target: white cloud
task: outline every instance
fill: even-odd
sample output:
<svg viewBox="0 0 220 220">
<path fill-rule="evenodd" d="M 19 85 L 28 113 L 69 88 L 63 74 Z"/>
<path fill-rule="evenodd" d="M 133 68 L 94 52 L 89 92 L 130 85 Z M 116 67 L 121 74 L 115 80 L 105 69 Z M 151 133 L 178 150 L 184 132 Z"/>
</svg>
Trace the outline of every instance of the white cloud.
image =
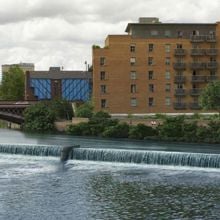
<svg viewBox="0 0 220 220">
<path fill-rule="evenodd" d="M 159 17 L 162 22 L 215 22 L 220 19 L 219 16 L 220 0 L 214 0 L 209 1 L 205 0 L 196 1 L 186 0 L 179 1 L 173 0 L 113 0 L 109 1 L 105 0 L 98 0 L 94 1 L 88 0 L 9 0 L 0 0 L 0 63 L 34 62 L 37 69 L 48 69 L 51 65 L 59 66 L 63 66 L 67 69 L 83 69 L 85 59 L 91 64 L 91 46 L 94 44 L 103 44 L 105 39 L 108 34 L 123 34 L 128 22 L 137 22 L 139 17 Z"/>
</svg>

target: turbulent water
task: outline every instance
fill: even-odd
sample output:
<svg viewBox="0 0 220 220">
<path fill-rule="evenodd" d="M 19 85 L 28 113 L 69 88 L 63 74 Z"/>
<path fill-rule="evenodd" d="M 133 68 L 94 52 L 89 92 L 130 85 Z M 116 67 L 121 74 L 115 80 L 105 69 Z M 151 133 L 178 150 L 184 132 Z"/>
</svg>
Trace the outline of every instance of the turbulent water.
<svg viewBox="0 0 220 220">
<path fill-rule="evenodd" d="M 135 220 L 182 219 L 186 220 L 190 219 L 219 219 L 220 213 L 220 168 L 210 168 L 219 166 L 219 146 L 176 144 L 119 141 L 114 140 L 88 139 L 59 136 L 30 136 L 14 131 L 0 130 L 0 220 L 73 220 Z M 62 145 L 71 145 L 80 144 L 82 148 L 74 150 L 75 159 L 64 164 L 60 162 L 59 156 Z"/>
</svg>

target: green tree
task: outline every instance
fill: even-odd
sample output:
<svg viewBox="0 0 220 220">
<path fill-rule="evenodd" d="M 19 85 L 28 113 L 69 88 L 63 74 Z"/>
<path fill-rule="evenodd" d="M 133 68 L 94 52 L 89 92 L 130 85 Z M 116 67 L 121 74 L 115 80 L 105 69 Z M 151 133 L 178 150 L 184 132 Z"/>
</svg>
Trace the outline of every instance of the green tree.
<svg viewBox="0 0 220 220">
<path fill-rule="evenodd" d="M 55 115 L 54 111 L 51 110 L 45 103 L 40 102 L 27 108 L 24 113 L 24 130 L 32 132 L 44 132 L 53 131 L 54 129 L 54 122 L 56 118 Z"/>
<path fill-rule="evenodd" d="M 79 117 L 91 118 L 93 115 L 93 110 L 94 108 L 92 104 L 90 103 L 92 102 L 87 102 L 79 106 L 76 110 L 76 116 Z"/>
<path fill-rule="evenodd" d="M 3 74 L 2 83 L 0 86 L 0 99 L 3 100 L 11 100 L 16 101 L 25 99 L 24 98 L 24 82 L 25 78 L 24 73 L 18 66 L 14 66 L 9 69 L 9 71 Z"/>
<path fill-rule="evenodd" d="M 203 91 L 199 99 L 199 102 L 202 108 L 208 110 L 215 110 L 219 112 L 220 114 L 220 81 L 216 81 L 209 84 L 207 86 Z"/>
</svg>

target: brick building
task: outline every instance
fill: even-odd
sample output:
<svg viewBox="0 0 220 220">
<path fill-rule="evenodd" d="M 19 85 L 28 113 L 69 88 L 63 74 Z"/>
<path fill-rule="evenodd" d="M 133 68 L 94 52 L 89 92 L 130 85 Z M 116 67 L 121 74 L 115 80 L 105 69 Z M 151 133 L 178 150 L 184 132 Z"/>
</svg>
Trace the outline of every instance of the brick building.
<svg viewBox="0 0 220 220">
<path fill-rule="evenodd" d="M 91 96 L 92 82 L 92 76 L 90 72 L 84 71 L 64 71 L 57 67 L 50 67 L 49 71 L 27 71 L 25 77 L 25 100 L 47 100 L 59 98 L 64 99 L 68 101 L 80 101 L 84 102 L 89 100 Z"/>
<path fill-rule="evenodd" d="M 220 22 L 214 23 L 161 23 L 158 18 L 140 18 L 138 23 L 129 23 L 126 29 L 127 35 L 109 35 L 106 40 L 104 48 L 93 47 L 93 98 L 95 105 L 95 110 L 105 110 L 113 114 L 132 114 L 161 113 L 176 113 L 199 112 L 201 110 L 198 104 L 198 98 L 202 90 L 208 83 L 220 79 L 219 62 Z"/>
</svg>

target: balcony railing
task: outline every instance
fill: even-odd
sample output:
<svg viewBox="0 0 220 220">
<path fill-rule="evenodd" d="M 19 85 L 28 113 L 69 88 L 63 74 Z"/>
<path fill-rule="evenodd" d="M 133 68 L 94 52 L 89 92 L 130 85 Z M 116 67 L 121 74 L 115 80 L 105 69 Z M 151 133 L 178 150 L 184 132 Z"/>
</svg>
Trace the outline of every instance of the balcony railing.
<svg viewBox="0 0 220 220">
<path fill-rule="evenodd" d="M 190 95 L 193 96 L 199 96 L 201 93 L 202 89 L 199 89 L 195 88 L 190 90 Z"/>
<path fill-rule="evenodd" d="M 209 62 L 208 64 L 207 62 L 206 68 L 209 69 L 217 69 L 218 67 L 218 63 L 216 62 Z"/>
<path fill-rule="evenodd" d="M 191 42 L 204 42 L 206 40 L 206 36 L 204 35 L 191 35 L 190 40 L 191 38 Z"/>
<path fill-rule="evenodd" d="M 195 62 L 190 64 L 191 69 L 205 69 L 206 67 L 206 63 L 200 62 Z"/>
<path fill-rule="evenodd" d="M 177 83 L 185 83 L 186 79 L 186 77 L 184 76 L 175 76 L 174 82 Z"/>
<path fill-rule="evenodd" d="M 192 77 L 192 82 L 195 82 L 193 83 L 198 82 L 206 82 L 206 76 L 201 76 L 195 75 L 193 76 Z"/>
<path fill-rule="evenodd" d="M 186 69 L 186 63 L 177 62 L 179 63 L 174 63 L 173 65 L 174 69 L 180 70 L 180 69 L 184 70 L 182 69 Z"/>
<path fill-rule="evenodd" d="M 186 50 L 184 49 L 175 49 L 175 56 L 185 56 L 186 54 Z"/>
<path fill-rule="evenodd" d="M 219 79 L 218 78 L 216 75 L 211 75 L 213 76 L 207 76 L 207 78 L 206 78 L 208 82 L 211 82 Z"/>
<path fill-rule="evenodd" d="M 194 103 L 190 103 L 189 105 L 190 109 L 194 110 L 198 110 L 202 108 L 200 106 L 199 103 L 195 102 Z"/>
<path fill-rule="evenodd" d="M 187 107 L 186 103 L 182 103 L 178 102 L 176 103 L 174 103 L 174 109 L 179 110 L 183 110 L 187 108 Z"/>
<path fill-rule="evenodd" d="M 178 96 L 185 96 L 186 94 L 186 90 L 184 89 L 176 89 L 175 91 L 175 95 Z"/>
<path fill-rule="evenodd" d="M 194 56 L 201 56 L 205 55 L 205 50 L 203 49 L 191 49 L 191 55 Z"/>
<path fill-rule="evenodd" d="M 213 49 L 215 48 L 211 49 L 206 49 L 206 54 L 211 56 L 215 56 L 218 55 L 218 49 Z"/>
<path fill-rule="evenodd" d="M 212 42 L 216 42 L 216 36 L 214 35 L 191 35 L 190 40 L 191 38 L 191 42 L 196 42 L 194 43 L 199 42 L 205 42 L 203 41 Z"/>
</svg>

